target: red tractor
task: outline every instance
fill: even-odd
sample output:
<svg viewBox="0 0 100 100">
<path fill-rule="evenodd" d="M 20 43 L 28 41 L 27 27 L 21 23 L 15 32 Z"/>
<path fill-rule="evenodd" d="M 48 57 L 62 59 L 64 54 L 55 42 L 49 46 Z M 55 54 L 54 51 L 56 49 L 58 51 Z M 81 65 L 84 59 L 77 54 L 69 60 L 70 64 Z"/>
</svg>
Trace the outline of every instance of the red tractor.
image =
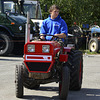
<svg viewBox="0 0 100 100">
<path fill-rule="evenodd" d="M 20 98 L 23 97 L 23 87 L 25 87 L 29 89 L 36 89 L 40 87 L 40 84 L 44 84 L 48 83 L 53 82 L 59 83 L 59 97 L 64 100 L 67 99 L 69 89 L 72 90 L 81 90 L 83 71 L 83 57 L 82 52 L 74 49 L 75 48 L 67 47 L 64 43 L 60 38 L 53 36 L 52 35 L 53 39 L 50 41 L 41 41 L 37 40 L 29 41 L 29 37 L 28 40 L 28 41 L 24 46 L 24 60 L 22 64 L 20 65 L 16 65 L 15 74 L 16 95 L 16 97 Z"/>
</svg>

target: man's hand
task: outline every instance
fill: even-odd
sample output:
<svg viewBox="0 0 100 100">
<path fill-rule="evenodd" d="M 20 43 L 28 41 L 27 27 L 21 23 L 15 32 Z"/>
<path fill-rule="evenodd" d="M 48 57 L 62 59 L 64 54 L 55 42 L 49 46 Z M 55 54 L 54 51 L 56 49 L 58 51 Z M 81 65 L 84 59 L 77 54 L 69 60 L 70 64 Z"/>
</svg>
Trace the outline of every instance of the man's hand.
<svg viewBox="0 0 100 100">
<path fill-rule="evenodd" d="M 40 39 L 45 40 L 45 36 L 44 38 L 43 34 L 40 34 Z"/>
</svg>

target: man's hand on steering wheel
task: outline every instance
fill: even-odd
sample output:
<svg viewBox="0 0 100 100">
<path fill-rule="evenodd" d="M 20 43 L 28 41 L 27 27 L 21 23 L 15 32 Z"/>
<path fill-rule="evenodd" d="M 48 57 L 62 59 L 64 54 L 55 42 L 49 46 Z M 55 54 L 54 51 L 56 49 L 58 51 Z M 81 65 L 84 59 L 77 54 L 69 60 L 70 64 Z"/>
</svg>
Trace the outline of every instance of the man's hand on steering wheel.
<svg viewBox="0 0 100 100">
<path fill-rule="evenodd" d="M 52 36 L 52 37 L 49 41 L 57 40 L 59 37 L 55 35 L 51 35 L 45 34 L 47 35 L 41 34 L 39 38 L 41 41 L 46 41 L 46 38 L 44 37 L 48 36 Z"/>
<path fill-rule="evenodd" d="M 51 37 L 50 41 L 54 41 L 58 39 L 59 39 L 59 37 L 54 35 L 52 35 L 52 39 Z"/>
<path fill-rule="evenodd" d="M 39 38 L 41 41 L 46 41 L 45 37 L 42 33 Z"/>
</svg>

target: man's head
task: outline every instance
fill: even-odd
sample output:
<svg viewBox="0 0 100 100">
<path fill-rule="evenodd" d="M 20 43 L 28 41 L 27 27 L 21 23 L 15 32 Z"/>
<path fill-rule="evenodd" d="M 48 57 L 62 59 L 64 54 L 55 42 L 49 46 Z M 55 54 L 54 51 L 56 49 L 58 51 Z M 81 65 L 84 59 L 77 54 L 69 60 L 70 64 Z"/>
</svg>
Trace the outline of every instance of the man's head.
<svg viewBox="0 0 100 100">
<path fill-rule="evenodd" d="M 59 7 L 56 5 L 52 5 L 49 10 L 49 11 L 51 15 L 51 19 L 54 19 L 58 16 L 59 12 Z"/>
</svg>

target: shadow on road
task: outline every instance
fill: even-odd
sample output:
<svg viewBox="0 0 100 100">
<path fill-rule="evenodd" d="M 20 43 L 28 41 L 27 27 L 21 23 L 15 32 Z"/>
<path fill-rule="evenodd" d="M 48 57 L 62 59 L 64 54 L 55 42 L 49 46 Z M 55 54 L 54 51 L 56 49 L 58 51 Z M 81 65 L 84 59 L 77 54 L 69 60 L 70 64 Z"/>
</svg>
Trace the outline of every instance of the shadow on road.
<svg viewBox="0 0 100 100">
<path fill-rule="evenodd" d="M 10 54 L 9 55 L 1 56 L 0 57 L 23 57 L 23 53 L 22 55 L 20 54 L 21 55 Z"/>
<path fill-rule="evenodd" d="M 26 97 L 25 95 L 23 99 L 30 100 L 60 100 L 59 97 L 60 96 L 47 97 L 49 96 L 40 96 L 32 95 L 34 96 L 26 95 Z"/>
<path fill-rule="evenodd" d="M 21 59 L 19 58 L 23 58 L 23 55 L 9 55 L 5 56 L 0 56 L 0 61 L 20 61 Z"/>
<path fill-rule="evenodd" d="M 68 98 L 67 100 L 100 100 L 100 89 L 93 89 L 83 88 L 79 91 L 69 91 Z M 55 91 L 58 95 L 58 87 L 41 87 L 36 91 L 40 91 L 41 93 L 41 95 L 36 94 L 38 95 L 34 95 L 34 92 L 33 95 L 26 95 L 28 94 L 24 95 L 24 98 L 22 99 L 33 100 L 60 100 L 59 97 L 59 95 L 54 96 L 50 97 L 49 94 L 44 96 L 42 96 L 42 95 L 44 91 L 44 95 L 47 90 L 47 92 L 50 91 Z"/>
<path fill-rule="evenodd" d="M 50 94 L 43 96 L 40 95 L 40 97 L 37 93 L 37 95 L 32 94 L 34 95 L 25 95 L 23 99 L 34 100 L 60 100 L 58 95 L 57 96 L 51 96 L 53 97 L 47 96 Z M 57 95 L 58 93 L 58 87 L 52 87 L 42 86 L 38 89 L 35 90 L 41 92 L 41 94 L 46 94 L 45 93 L 45 92 L 52 91 L 53 91 L 57 92 Z M 43 92 L 44 92 L 44 93 L 43 93 Z"/>
<path fill-rule="evenodd" d="M 83 88 L 79 91 L 69 91 L 69 93 L 68 100 L 100 100 L 100 89 L 95 89 L 87 88 Z"/>
<path fill-rule="evenodd" d="M 42 94 L 44 94 L 48 92 L 49 91 L 50 92 L 51 91 L 52 92 L 53 91 L 58 94 L 58 87 L 50 87 L 46 86 L 42 86 L 38 89 L 35 90 L 40 92 L 39 93 L 39 94 L 35 95 L 34 96 L 34 92 L 33 95 L 26 95 L 28 94 L 24 95 L 23 99 L 30 100 L 60 100 L 58 95 L 54 96 L 50 96 L 49 94 L 44 96 L 42 96 Z M 40 93 L 41 91 L 41 96 L 40 94 L 39 96 Z"/>
<path fill-rule="evenodd" d="M 43 86 L 38 89 L 41 91 L 54 91 L 58 92 L 58 87 L 43 87 Z"/>
</svg>

